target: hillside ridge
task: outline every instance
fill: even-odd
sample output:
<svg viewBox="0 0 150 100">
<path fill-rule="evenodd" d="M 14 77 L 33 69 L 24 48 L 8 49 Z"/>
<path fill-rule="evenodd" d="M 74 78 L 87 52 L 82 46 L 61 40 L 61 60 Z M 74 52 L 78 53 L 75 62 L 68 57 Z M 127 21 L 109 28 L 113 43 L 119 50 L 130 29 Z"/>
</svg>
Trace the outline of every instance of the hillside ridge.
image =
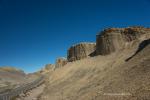
<svg viewBox="0 0 150 100">
<path fill-rule="evenodd" d="M 143 99 L 149 100 L 150 96 L 149 88 L 150 83 L 149 78 L 150 80 L 150 54 L 149 56 L 150 48 L 149 42 L 150 36 L 150 32 L 149 28 L 137 27 L 130 27 L 128 28 L 119 28 L 107 29 L 103 31 L 103 32 L 96 36 L 96 44 L 95 50 L 93 56 L 84 57 L 80 59 L 76 59 L 70 62 L 70 61 L 62 67 L 55 69 L 54 71 L 47 74 L 48 75 L 46 83 L 46 87 L 43 92 L 39 99 L 40 100 L 50 100 L 48 99 L 57 100 L 61 99 L 66 100 L 145 100 Z M 77 50 L 76 55 L 79 55 L 80 58 L 81 48 L 77 47 L 79 50 Z M 77 49 L 75 48 L 73 50 Z"/>
</svg>

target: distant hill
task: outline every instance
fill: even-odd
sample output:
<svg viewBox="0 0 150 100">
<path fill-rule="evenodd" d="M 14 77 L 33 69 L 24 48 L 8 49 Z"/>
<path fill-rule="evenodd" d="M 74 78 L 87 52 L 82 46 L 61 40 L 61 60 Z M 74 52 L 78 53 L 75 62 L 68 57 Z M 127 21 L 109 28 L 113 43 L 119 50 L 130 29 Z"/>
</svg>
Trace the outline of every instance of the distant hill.
<svg viewBox="0 0 150 100">
<path fill-rule="evenodd" d="M 21 70 L 19 69 L 17 69 L 13 67 L 3 66 L 4 67 L 0 67 L 0 78 L 4 80 L 10 79 L 11 80 L 19 80 L 17 81 L 22 80 L 23 76 L 24 78 L 26 74 Z"/>
<path fill-rule="evenodd" d="M 37 76 L 39 75 L 33 74 L 35 73 L 29 74 L 25 74 L 23 70 L 18 69 L 14 67 L 8 66 L 1 66 L 0 69 L 0 92 L 8 91 L 10 89 L 16 88 L 15 87 L 20 85 L 23 84 L 30 82 L 39 77 Z"/>
<path fill-rule="evenodd" d="M 20 69 L 14 68 L 16 67 L 6 66 L 0 66 L 0 71 L 4 71 L 14 73 L 12 72 L 16 73 L 14 72 L 19 73 L 21 73 L 19 74 L 25 75 L 24 71 Z"/>
</svg>

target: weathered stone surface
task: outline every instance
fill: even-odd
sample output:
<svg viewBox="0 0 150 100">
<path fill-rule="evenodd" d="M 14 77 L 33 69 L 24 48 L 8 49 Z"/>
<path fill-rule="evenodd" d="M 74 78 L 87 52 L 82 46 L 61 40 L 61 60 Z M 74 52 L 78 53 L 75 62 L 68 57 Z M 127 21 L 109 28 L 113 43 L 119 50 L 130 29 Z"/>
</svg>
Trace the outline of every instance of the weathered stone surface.
<svg viewBox="0 0 150 100">
<path fill-rule="evenodd" d="M 67 64 L 67 59 L 62 57 L 63 58 L 59 58 L 56 60 L 55 67 L 56 68 L 62 67 Z"/>
<path fill-rule="evenodd" d="M 96 43 L 88 43 L 84 42 L 86 43 L 80 43 L 76 45 L 71 46 L 68 50 L 68 53 L 67 57 L 68 61 L 72 62 L 71 61 L 79 60 L 85 58 L 89 56 L 95 51 Z"/>
<path fill-rule="evenodd" d="M 50 64 L 46 64 L 45 67 L 40 70 L 41 75 L 42 74 L 45 74 L 54 70 L 55 66 L 56 65 Z"/>
<path fill-rule="evenodd" d="M 129 27 L 127 28 L 112 28 L 106 29 L 98 34 L 96 38 L 96 54 L 99 55 L 106 55 L 116 51 L 120 50 L 124 47 L 127 42 L 129 42 L 139 39 L 144 35 L 146 35 L 148 38 L 150 35 L 150 30 L 149 28 L 137 27 Z"/>
<path fill-rule="evenodd" d="M 54 65 L 52 64 L 46 64 L 45 66 L 45 70 L 50 70 L 54 69 Z"/>
</svg>

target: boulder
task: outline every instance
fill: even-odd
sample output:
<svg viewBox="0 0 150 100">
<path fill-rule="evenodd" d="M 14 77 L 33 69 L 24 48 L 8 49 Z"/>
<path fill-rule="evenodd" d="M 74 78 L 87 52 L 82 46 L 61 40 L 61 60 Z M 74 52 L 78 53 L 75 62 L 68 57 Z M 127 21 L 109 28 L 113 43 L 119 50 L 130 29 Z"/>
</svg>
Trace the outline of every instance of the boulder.
<svg viewBox="0 0 150 100">
<path fill-rule="evenodd" d="M 139 27 L 128 27 L 126 28 L 110 28 L 106 29 L 101 32 L 96 37 L 96 55 L 106 55 L 116 51 L 120 50 L 124 48 L 126 43 L 132 42 L 132 41 L 140 39 L 143 35 L 147 36 L 148 38 L 150 35 L 150 30 L 149 28 Z"/>
<path fill-rule="evenodd" d="M 92 43 L 82 42 L 84 43 L 80 43 L 72 46 L 68 49 L 68 53 L 67 58 L 69 62 L 70 62 L 78 60 L 85 58 L 89 56 L 91 56 L 92 53 L 94 53 L 96 45 L 96 43 Z"/>
</svg>

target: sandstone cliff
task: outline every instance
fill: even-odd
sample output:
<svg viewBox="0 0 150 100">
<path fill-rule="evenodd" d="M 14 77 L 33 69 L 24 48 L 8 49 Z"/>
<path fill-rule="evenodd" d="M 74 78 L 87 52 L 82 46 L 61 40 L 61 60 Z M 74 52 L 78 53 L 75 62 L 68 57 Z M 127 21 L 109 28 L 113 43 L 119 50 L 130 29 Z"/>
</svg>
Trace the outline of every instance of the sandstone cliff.
<svg viewBox="0 0 150 100">
<path fill-rule="evenodd" d="M 91 55 L 95 50 L 95 48 L 96 44 L 94 43 L 88 43 L 84 42 L 86 43 L 80 43 L 76 45 L 71 46 L 68 50 L 68 54 L 67 57 L 68 61 L 71 61 L 69 62 L 82 59 L 87 57 Z"/>
<path fill-rule="evenodd" d="M 99 55 L 106 55 L 111 53 L 122 49 L 126 47 L 127 44 L 132 42 L 136 40 L 144 39 L 148 39 L 150 36 L 150 28 L 136 27 L 129 27 L 127 28 L 112 28 L 106 29 L 98 34 L 96 38 L 96 54 Z"/>
<path fill-rule="evenodd" d="M 43 93 L 40 99 L 41 100 L 74 100 L 149 100 L 150 96 L 150 80 L 149 82 L 150 76 L 150 47 L 149 42 L 146 42 L 146 44 L 140 52 L 136 53 L 135 51 L 136 49 L 138 50 L 141 44 L 145 44 L 145 40 L 137 46 L 133 44 L 131 48 L 123 50 L 118 53 L 119 52 L 114 52 L 113 54 L 105 56 L 95 56 L 95 57 L 73 62 L 69 63 L 67 63 L 64 67 L 56 69 L 50 76 L 51 76 L 47 82 L 46 88 Z M 126 61 L 124 61 L 135 53 L 136 55 L 131 58 L 130 60 Z"/>
<path fill-rule="evenodd" d="M 43 68 L 38 72 L 41 74 L 45 74 L 54 70 L 55 66 L 56 65 L 50 64 L 46 64 L 44 68 Z"/>
<path fill-rule="evenodd" d="M 68 51 L 68 60 L 74 62 L 70 62 L 61 68 L 56 69 L 52 74 L 48 75 L 52 77 L 46 81 L 46 88 L 40 98 L 40 100 L 70 100 L 149 100 L 150 96 L 150 53 L 149 55 L 150 49 L 150 29 L 141 27 L 130 27 L 126 28 L 113 28 L 107 29 L 101 32 L 100 35 L 97 35 L 96 53 L 100 56 L 85 58 L 90 54 L 94 52 L 87 48 L 83 48 L 81 44 L 76 45 L 71 47 Z M 84 58 L 85 60 L 75 61 L 73 60 L 78 60 Z M 87 49 L 91 52 L 85 53 Z"/>
<path fill-rule="evenodd" d="M 60 58 L 59 58 L 56 60 L 55 67 L 56 68 L 62 67 L 67 64 L 67 59 L 62 57 Z"/>
</svg>

